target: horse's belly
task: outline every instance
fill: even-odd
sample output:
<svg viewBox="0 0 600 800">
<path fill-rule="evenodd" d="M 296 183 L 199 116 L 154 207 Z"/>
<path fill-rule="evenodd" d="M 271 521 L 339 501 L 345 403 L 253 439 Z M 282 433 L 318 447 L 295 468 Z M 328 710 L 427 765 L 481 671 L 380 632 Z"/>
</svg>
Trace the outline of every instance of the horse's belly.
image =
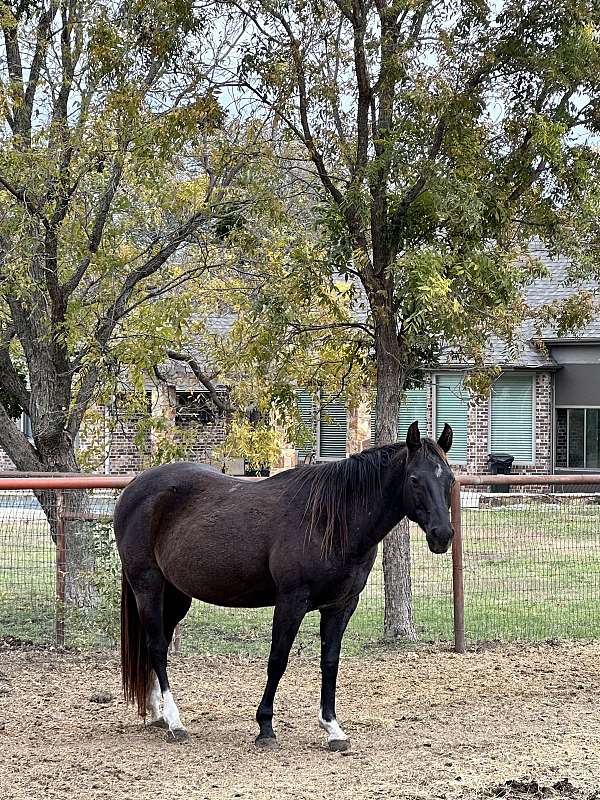
<svg viewBox="0 0 600 800">
<path fill-rule="evenodd" d="M 273 606 L 276 599 L 275 592 L 266 590 L 261 592 L 253 590 L 246 592 L 241 592 L 236 595 L 227 594 L 217 591 L 209 591 L 203 592 L 196 598 L 203 602 L 233 608 L 255 608 Z"/>
<path fill-rule="evenodd" d="M 181 591 L 189 596 L 207 603 L 229 607 L 254 607 L 269 606 L 275 604 L 276 590 L 275 585 L 269 573 L 262 570 L 253 572 L 232 568 L 233 564 L 223 565 L 213 564 L 210 569 L 199 565 L 183 568 L 181 562 L 175 564 L 166 562 L 161 567 L 166 579 Z"/>
</svg>

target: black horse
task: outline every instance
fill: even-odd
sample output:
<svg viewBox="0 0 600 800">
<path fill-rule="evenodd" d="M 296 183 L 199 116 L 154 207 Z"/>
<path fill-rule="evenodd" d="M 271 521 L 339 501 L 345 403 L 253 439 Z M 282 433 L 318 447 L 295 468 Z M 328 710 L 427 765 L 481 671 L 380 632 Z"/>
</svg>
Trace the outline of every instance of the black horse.
<svg viewBox="0 0 600 800">
<path fill-rule="evenodd" d="M 275 606 L 266 687 L 255 717 L 261 729 L 255 743 L 267 746 L 276 744 L 272 725 L 274 694 L 287 665 L 290 649 L 306 612 L 320 610 L 321 662 L 322 681 L 319 725 L 327 732 L 330 749 L 347 749 L 350 741 L 335 719 L 335 691 L 342 637 L 374 562 L 379 541 L 405 516 L 422 526 L 431 552 L 445 553 L 454 534 L 448 513 L 453 476 L 445 457 L 452 443 L 452 430 L 447 424 L 438 442 L 421 437 L 416 421 L 408 430 L 406 443 L 373 448 L 343 460 L 283 472 L 265 481 L 251 482 L 224 476 L 212 468 L 189 463 L 175 463 L 146 470 L 123 491 L 115 511 L 114 522 L 117 543 L 123 566 L 121 652 L 124 693 L 150 724 L 168 728 L 170 738 L 182 739 L 187 736 L 171 693 L 167 675 L 167 652 L 175 627 L 186 614 L 194 597 L 206 602 L 231 607 Z"/>
</svg>

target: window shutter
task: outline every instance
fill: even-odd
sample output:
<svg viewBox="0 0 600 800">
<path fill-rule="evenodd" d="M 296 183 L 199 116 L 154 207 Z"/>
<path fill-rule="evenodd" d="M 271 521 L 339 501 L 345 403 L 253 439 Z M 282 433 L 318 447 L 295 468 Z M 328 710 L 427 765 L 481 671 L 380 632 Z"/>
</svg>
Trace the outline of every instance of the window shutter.
<svg viewBox="0 0 600 800">
<path fill-rule="evenodd" d="M 466 463 L 467 459 L 468 401 L 469 397 L 468 392 L 463 384 L 463 379 L 462 375 L 446 374 L 436 375 L 436 439 L 440 436 L 446 423 L 452 426 L 453 432 L 453 444 L 448 456 L 451 463 Z"/>
<path fill-rule="evenodd" d="M 420 431 L 422 435 L 430 435 L 427 408 L 428 395 L 427 386 L 409 389 L 405 392 L 404 401 L 401 403 L 398 416 L 398 441 L 405 441 L 407 430 L 411 423 L 418 419 Z M 374 444 L 375 414 L 375 394 L 373 394 L 371 412 L 371 444 Z"/>
<path fill-rule="evenodd" d="M 341 399 L 336 399 L 329 402 L 323 397 L 320 414 L 319 429 L 320 433 L 318 459 L 341 459 L 347 457 L 347 410 L 346 403 Z"/>
<path fill-rule="evenodd" d="M 405 398 L 400 406 L 398 418 L 398 441 L 405 441 L 407 432 L 410 425 L 417 419 L 420 431 L 422 435 L 429 436 L 429 430 L 427 408 L 427 386 L 407 390 L 405 394 Z"/>
<path fill-rule="evenodd" d="M 529 375 L 507 373 L 500 376 L 493 384 L 491 394 L 490 452 L 505 452 L 514 456 L 516 462 L 532 462 L 533 458 L 533 377 Z"/>
<path fill-rule="evenodd" d="M 297 450 L 299 458 L 304 458 L 310 454 L 314 448 L 315 427 L 314 418 L 314 408 L 313 397 L 304 389 L 298 389 L 296 393 L 298 412 L 302 423 L 306 430 L 306 438 L 298 443 Z"/>
</svg>

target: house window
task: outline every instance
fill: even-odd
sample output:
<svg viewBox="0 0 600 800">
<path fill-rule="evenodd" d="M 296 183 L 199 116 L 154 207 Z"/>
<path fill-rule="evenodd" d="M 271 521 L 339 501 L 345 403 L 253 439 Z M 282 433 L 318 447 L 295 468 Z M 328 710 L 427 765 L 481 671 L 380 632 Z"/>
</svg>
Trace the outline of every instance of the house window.
<svg viewBox="0 0 600 800">
<path fill-rule="evenodd" d="M 346 458 L 347 454 L 347 407 L 344 399 L 333 399 L 329 400 L 322 396 L 319 414 L 317 449 L 317 460 L 333 460 Z"/>
<path fill-rule="evenodd" d="M 331 460 L 342 459 L 347 456 L 347 432 L 348 428 L 347 419 L 348 413 L 345 401 L 339 398 L 329 399 L 323 395 L 317 401 L 305 389 L 300 389 L 296 392 L 298 412 L 306 433 L 297 444 L 299 458 L 306 458 L 314 449 L 317 460 Z"/>
<path fill-rule="evenodd" d="M 20 418 L 20 428 L 22 432 L 26 435 L 28 439 L 32 440 L 33 436 L 32 425 L 30 417 L 23 411 Z"/>
<path fill-rule="evenodd" d="M 177 426 L 184 427 L 201 424 L 214 424 L 219 416 L 219 412 L 211 401 L 208 392 L 192 391 L 177 391 L 176 396 L 176 410 L 175 421 Z"/>
<path fill-rule="evenodd" d="M 436 439 L 440 436 L 446 423 L 452 426 L 453 432 L 453 443 L 448 457 L 451 463 L 466 463 L 467 459 L 468 405 L 470 395 L 464 385 L 462 375 L 450 374 L 445 373 L 436 375 L 435 390 L 435 433 Z"/>
<path fill-rule="evenodd" d="M 409 426 L 417 419 L 420 431 L 422 435 L 429 435 L 428 408 L 428 387 L 424 386 L 406 390 L 399 408 L 398 421 L 398 441 L 405 441 L 407 431 Z M 371 443 L 374 443 L 375 423 L 375 397 L 373 397 L 373 402 L 371 410 Z"/>
<path fill-rule="evenodd" d="M 569 468 L 600 469 L 600 409 L 594 408 L 559 408 L 557 412 L 557 466 L 565 466 Z"/>
<path fill-rule="evenodd" d="M 506 452 L 513 456 L 517 463 L 532 463 L 534 458 L 533 413 L 533 401 L 534 393 L 532 375 L 506 373 L 500 376 L 492 386 L 490 402 L 490 452 Z"/>
</svg>

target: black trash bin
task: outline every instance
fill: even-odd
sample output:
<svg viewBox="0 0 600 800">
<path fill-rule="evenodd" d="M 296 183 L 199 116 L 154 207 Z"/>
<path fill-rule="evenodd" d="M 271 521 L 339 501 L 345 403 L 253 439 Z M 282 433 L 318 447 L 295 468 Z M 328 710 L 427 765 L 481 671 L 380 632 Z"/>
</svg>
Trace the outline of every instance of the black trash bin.
<svg viewBox="0 0 600 800">
<path fill-rule="evenodd" d="M 511 454 L 505 453 L 492 453 L 487 457 L 491 475 L 507 475 L 511 474 L 511 468 L 515 458 Z M 490 486 L 491 492 L 506 493 L 510 491 L 510 483 L 505 484 L 493 484 Z"/>
</svg>

